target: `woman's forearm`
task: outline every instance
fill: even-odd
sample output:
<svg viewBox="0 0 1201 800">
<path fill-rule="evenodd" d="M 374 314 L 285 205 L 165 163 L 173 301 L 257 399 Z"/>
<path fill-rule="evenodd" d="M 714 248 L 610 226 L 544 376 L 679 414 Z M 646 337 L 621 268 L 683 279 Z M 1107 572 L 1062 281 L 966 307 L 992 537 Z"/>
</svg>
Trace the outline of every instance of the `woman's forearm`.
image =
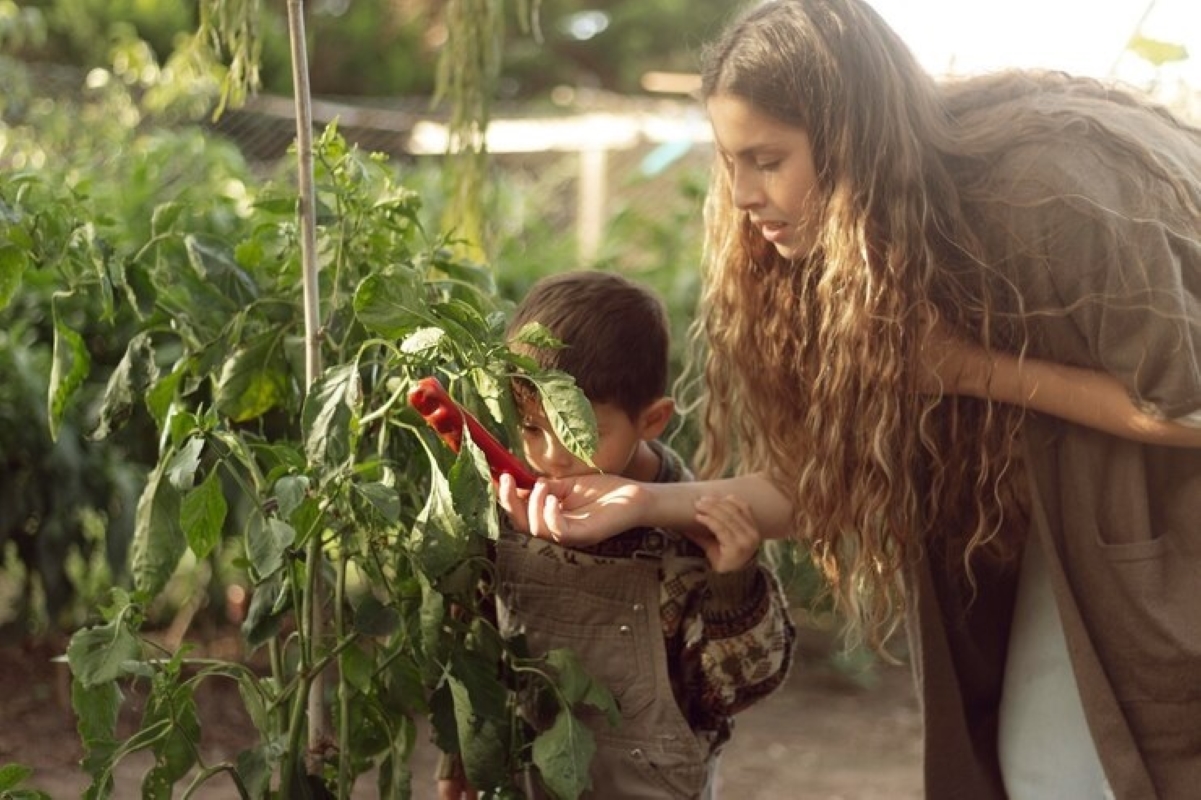
<svg viewBox="0 0 1201 800">
<path fill-rule="evenodd" d="M 1201 447 L 1201 428 L 1154 417 L 1137 408 L 1120 382 L 1107 373 L 1030 358 L 1019 359 L 1008 354 L 993 354 L 991 372 L 979 386 L 966 392 L 1051 415 L 1123 438 L 1156 445 L 1187 447 Z"/>
<path fill-rule="evenodd" d="M 733 495 L 743 498 L 750 506 L 757 527 L 763 538 L 786 538 L 792 534 L 792 506 L 782 491 L 763 473 L 754 473 L 725 479 L 665 484 L 647 484 L 642 487 L 646 493 L 644 511 L 644 524 L 657 527 L 685 530 L 697 527 L 695 504 L 700 497 Z"/>
</svg>

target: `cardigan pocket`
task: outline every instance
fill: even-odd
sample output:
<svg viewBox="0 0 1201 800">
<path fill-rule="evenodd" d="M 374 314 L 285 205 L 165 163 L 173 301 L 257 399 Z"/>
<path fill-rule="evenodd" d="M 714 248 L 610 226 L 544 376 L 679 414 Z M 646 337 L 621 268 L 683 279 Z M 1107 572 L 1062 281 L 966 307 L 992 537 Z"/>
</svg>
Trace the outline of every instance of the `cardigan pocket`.
<svg viewBox="0 0 1201 800">
<path fill-rule="evenodd" d="M 1078 595 L 1082 586 L 1088 591 L 1086 614 L 1090 631 L 1120 700 L 1124 702 L 1177 702 L 1201 698 L 1201 553 L 1187 551 L 1177 543 L 1186 541 L 1179 531 L 1168 530 L 1158 537 L 1139 542 L 1100 545 L 1100 560 L 1073 571 Z"/>
</svg>

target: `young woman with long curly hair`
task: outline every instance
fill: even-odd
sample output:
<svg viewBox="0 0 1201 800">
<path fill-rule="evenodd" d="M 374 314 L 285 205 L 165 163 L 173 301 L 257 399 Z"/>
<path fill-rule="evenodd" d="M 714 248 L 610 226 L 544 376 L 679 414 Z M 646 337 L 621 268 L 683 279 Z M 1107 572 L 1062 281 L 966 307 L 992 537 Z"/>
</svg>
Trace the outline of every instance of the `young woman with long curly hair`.
<svg viewBox="0 0 1201 800">
<path fill-rule="evenodd" d="M 733 493 L 750 503 L 761 531 L 802 541 L 819 564 L 852 629 L 877 645 L 905 626 L 925 717 L 927 795 L 936 798 L 1185 798 L 1201 780 L 1201 132 L 1134 93 L 1054 72 L 1012 71 L 951 82 L 934 81 L 882 19 L 862 0 L 780 0 L 755 4 L 706 50 L 701 92 L 714 130 L 717 158 L 707 202 L 704 287 L 694 332 L 704 389 L 698 483 L 655 487 L 603 476 L 541 482 L 527 495 L 503 482 L 501 501 L 520 526 L 567 544 L 592 542 L 635 524 L 691 525 L 701 546 L 720 546 L 704 532 L 715 513 L 709 498 Z"/>
</svg>

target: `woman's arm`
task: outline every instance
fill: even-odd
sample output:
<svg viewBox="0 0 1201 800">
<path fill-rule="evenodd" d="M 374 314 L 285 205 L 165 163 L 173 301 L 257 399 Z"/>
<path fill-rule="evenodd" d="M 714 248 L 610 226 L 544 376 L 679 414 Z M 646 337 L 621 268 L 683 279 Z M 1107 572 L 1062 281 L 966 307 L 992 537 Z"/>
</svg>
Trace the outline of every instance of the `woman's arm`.
<svg viewBox="0 0 1201 800">
<path fill-rule="evenodd" d="M 1027 358 L 1022 360 L 1007 354 L 994 356 L 991 379 L 982 387 L 983 395 L 1002 402 L 1018 404 L 1123 438 L 1154 445 L 1185 447 L 1201 447 L 1201 427 L 1193 427 L 1153 416 L 1138 408 L 1119 381 L 1106 373 Z"/>
<path fill-rule="evenodd" d="M 643 483 L 612 475 L 590 475 L 554 480 L 541 480 L 527 494 L 502 475 L 499 488 L 499 499 L 514 528 L 570 546 L 580 546 L 595 543 L 636 526 L 664 527 L 698 536 L 708 535 L 705 527 L 698 522 L 696 504 L 702 497 L 736 495 L 747 503 L 764 538 L 786 538 L 791 532 L 792 507 L 784 493 L 762 472 L 720 480 L 673 483 Z"/>
<path fill-rule="evenodd" d="M 940 388 L 943 393 L 967 395 L 1020 406 L 1124 438 L 1149 444 L 1182 447 L 1201 447 L 1201 428 L 1153 416 L 1140 409 L 1117 379 L 1102 371 L 1074 367 L 1029 357 L 1022 358 L 1001 352 L 989 353 L 979 346 L 941 330 L 932 331 L 925 352 L 932 354 L 930 365 L 936 378 L 929 389 Z"/>
</svg>

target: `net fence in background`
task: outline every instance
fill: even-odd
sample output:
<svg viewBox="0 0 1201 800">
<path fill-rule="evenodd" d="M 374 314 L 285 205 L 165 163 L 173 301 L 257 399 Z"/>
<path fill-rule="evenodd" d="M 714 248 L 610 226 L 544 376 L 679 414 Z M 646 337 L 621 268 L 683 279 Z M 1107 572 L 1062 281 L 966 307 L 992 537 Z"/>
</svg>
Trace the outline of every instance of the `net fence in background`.
<svg viewBox="0 0 1201 800">
<path fill-rule="evenodd" d="M 534 111 L 509 104 L 494 108 L 488 143 L 492 185 L 501 201 L 495 223 L 501 236 L 518 237 L 524 225 L 557 231 L 575 243 L 575 256 L 582 266 L 604 256 L 618 245 L 607 241 L 615 219 L 633 217 L 664 220 L 690 216 L 700 228 L 700 203 L 696 190 L 710 164 L 709 130 L 698 104 L 690 100 L 616 96 L 598 93 L 578 96 L 571 110 Z M 311 109 L 315 133 L 334 122 L 347 142 L 365 152 L 384 154 L 402 172 L 438 172 L 447 152 L 446 113 L 425 98 L 315 98 Z M 257 95 L 240 108 L 229 108 L 216 120 L 206 117 L 196 124 L 235 145 L 256 172 L 267 176 L 288 168 L 296 135 L 295 109 L 292 97 Z M 83 103 L 89 98 L 91 77 L 75 68 L 37 64 L 21 66 L 26 82 L 23 93 L 12 92 L 0 106 L 4 124 L 21 124 L 33 103 Z M 145 116 L 141 125 L 161 125 L 162 121 Z"/>
</svg>

